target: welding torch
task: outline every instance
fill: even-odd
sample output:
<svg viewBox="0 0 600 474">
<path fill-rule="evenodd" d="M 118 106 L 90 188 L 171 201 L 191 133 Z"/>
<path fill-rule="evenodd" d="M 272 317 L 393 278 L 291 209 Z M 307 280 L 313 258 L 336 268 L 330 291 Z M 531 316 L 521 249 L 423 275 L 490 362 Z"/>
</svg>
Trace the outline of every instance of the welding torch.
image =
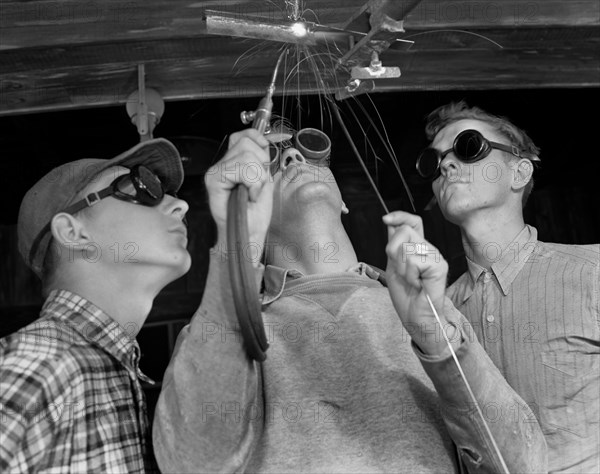
<svg viewBox="0 0 600 474">
<path fill-rule="evenodd" d="M 256 129 L 262 134 L 268 132 L 273 104 L 272 98 L 275 90 L 275 85 L 277 74 L 281 61 L 286 50 L 281 53 L 275 66 L 272 77 L 266 92 L 265 96 L 261 99 L 257 108 L 255 111 L 243 111 L 240 115 L 241 121 L 245 124 L 252 122 L 252 128 Z"/>
<path fill-rule="evenodd" d="M 248 202 L 248 190 L 243 184 L 238 184 L 232 191 L 228 202 L 227 223 L 227 239 L 228 247 L 233 255 L 228 259 L 234 304 L 238 321 L 246 350 L 250 358 L 260 362 L 266 360 L 266 351 L 269 346 L 265 332 L 261 312 L 261 305 L 258 297 L 259 293 L 256 283 L 254 269 L 249 259 L 244 257 L 244 252 L 249 242 L 248 220 L 247 216 Z M 242 122 L 248 124 L 252 121 L 252 127 L 262 134 L 268 132 L 273 104 L 272 98 L 275 90 L 275 83 L 279 67 L 285 51 L 279 57 L 274 70 L 273 75 L 265 95 L 260 101 L 256 111 L 242 112 L 240 116 Z"/>
</svg>

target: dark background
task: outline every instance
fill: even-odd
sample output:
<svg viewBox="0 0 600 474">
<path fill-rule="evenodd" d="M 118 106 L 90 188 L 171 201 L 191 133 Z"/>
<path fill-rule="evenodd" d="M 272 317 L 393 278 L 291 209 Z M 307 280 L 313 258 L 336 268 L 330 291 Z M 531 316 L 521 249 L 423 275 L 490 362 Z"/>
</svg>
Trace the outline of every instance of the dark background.
<svg viewBox="0 0 600 474">
<path fill-rule="evenodd" d="M 525 129 L 541 149 L 542 169 L 535 174 L 536 188 L 525 212 L 529 222 L 540 227 L 540 239 L 566 243 L 587 243 L 599 240 L 600 203 L 596 185 L 600 168 L 595 143 L 599 130 L 594 97 L 598 96 L 598 89 L 540 89 L 534 90 L 401 92 L 370 95 L 380 115 L 420 212 L 432 196 L 429 184 L 422 181 L 414 171 L 414 161 L 419 150 L 427 144 L 423 131 L 424 116 L 436 107 L 450 101 L 464 99 L 493 113 L 507 116 L 517 125 Z M 0 118 L 0 193 L 0 225 L 16 224 L 19 203 L 24 193 L 34 182 L 55 166 L 82 157 L 111 157 L 138 143 L 138 136 L 123 106 L 5 117 Z M 165 137 L 174 141 L 183 155 L 190 159 L 186 163 L 187 181 L 193 181 L 214 161 L 219 144 L 227 134 L 245 127 L 239 120 L 239 111 L 255 109 L 258 101 L 255 97 L 167 103 L 165 113 L 154 133 L 154 137 Z M 296 128 L 312 126 L 322 129 L 331 136 L 333 143 L 332 168 L 343 191 L 364 201 L 370 201 L 374 196 L 335 119 L 328 111 L 326 102 L 317 96 L 305 96 L 300 99 L 300 113 L 294 98 L 285 98 L 286 114 Z M 409 210 L 401 182 L 371 126 L 369 136 L 376 144 L 378 156 L 384 161 L 376 162 L 353 118 L 346 113 L 347 123 L 360 151 L 367 150 L 366 160 L 384 198 Z M 359 102 L 369 109 L 372 120 L 378 120 L 366 96 L 358 96 Z M 380 248 L 364 254 L 382 265 Z M 361 252 L 367 235 L 351 235 Z M 275 111 L 280 112 L 283 99 L 279 96 L 275 101 Z M 361 123 L 366 129 L 371 124 L 359 113 Z M 553 209 L 552 217 L 544 213 L 545 209 Z"/>
<path fill-rule="evenodd" d="M 423 182 L 414 171 L 415 156 L 427 143 L 423 131 L 425 117 L 431 110 L 450 101 L 463 99 L 492 113 L 508 116 L 516 125 L 525 129 L 541 149 L 542 168 L 535 175 L 536 185 L 525 211 L 526 221 L 538 228 L 540 240 L 575 244 L 600 243 L 599 160 L 596 142 L 599 132 L 596 103 L 597 89 L 529 89 L 525 90 L 403 92 L 372 94 L 371 99 L 380 116 L 415 199 L 417 211 L 425 221 L 426 236 L 440 249 L 450 264 L 450 281 L 454 280 L 465 268 L 458 228 L 444 221 L 437 207 L 424 211 L 432 196 L 429 183 Z M 136 144 L 140 139 L 123 106 L 2 117 L 0 123 L 0 336 L 11 333 L 36 317 L 41 303 L 39 282 L 21 261 L 16 250 L 16 223 L 20 201 L 27 189 L 52 168 L 62 163 L 85 157 L 109 158 Z M 180 195 L 190 202 L 190 249 L 194 262 L 189 273 L 166 288 L 156 300 L 154 309 L 139 336 L 143 354 L 141 367 L 149 375 L 160 382 L 170 356 L 177 333 L 192 315 L 201 298 L 207 269 L 208 250 L 214 237 L 214 229 L 207 207 L 202 175 L 217 156 L 219 145 L 227 134 L 245 127 L 239 120 L 239 111 L 255 109 L 258 98 L 236 98 L 167 103 L 164 115 L 153 136 L 171 138 L 185 158 L 186 179 Z M 275 98 L 275 112 L 286 102 L 286 115 L 296 128 L 312 126 L 323 129 L 333 139 L 332 167 L 350 211 L 344 222 L 360 259 L 384 268 L 386 231 L 381 222 L 382 208 L 335 120 L 319 96 L 300 97 L 300 109 L 293 98 Z M 367 148 L 364 134 L 342 105 L 349 128 L 360 151 L 365 150 L 368 167 L 390 209 L 411 210 L 399 177 L 376 136 L 374 127 L 361 113 L 359 122 L 369 130 L 367 136 L 375 142 L 375 150 L 381 161 Z M 358 101 L 370 111 L 369 115 L 381 129 L 372 105 L 365 95 Z M 147 388 L 151 415 L 160 387 Z"/>
</svg>

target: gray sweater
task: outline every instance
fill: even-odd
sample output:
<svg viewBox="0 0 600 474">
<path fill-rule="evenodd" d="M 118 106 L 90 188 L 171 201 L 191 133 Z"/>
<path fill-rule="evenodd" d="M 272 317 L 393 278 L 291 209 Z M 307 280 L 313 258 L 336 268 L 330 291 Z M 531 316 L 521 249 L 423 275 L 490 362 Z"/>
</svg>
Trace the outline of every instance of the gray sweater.
<svg viewBox="0 0 600 474">
<path fill-rule="evenodd" d="M 458 471 L 452 437 L 471 472 L 498 472 L 500 467 L 450 357 L 430 358 L 415 349 L 395 312 L 386 288 L 375 280 L 356 272 L 306 276 L 269 266 L 265 274 L 264 323 L 271 345 L 265 362 L 257 365 L 247 358 L 237 326 L 227 275 L 213 254 L 206 295 L 191 323 L 181 331 L 174 355 L 164 379 L 154 423 L 154 446 L 162 472 L 387 472 L 434 473 Z M 471 341 L 459 330 L 463 342 L 457 352 L 482 406 L 491 404 L 506 415 L 489 423 L 511 472 L 542 472 L 546 467 L 546 447 L 537 423 L 526 423 L 531 411 L 507 385 L 476 341 Z M 450 305 L 444 313 L 460 327 L 463 319 Z"/>
</svg>

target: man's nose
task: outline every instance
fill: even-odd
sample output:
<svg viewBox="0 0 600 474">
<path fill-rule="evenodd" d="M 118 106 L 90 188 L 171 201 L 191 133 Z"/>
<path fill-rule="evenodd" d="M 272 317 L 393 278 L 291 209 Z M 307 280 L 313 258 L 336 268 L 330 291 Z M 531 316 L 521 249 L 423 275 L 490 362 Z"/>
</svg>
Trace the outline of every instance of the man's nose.
<svg viewBox="0 0 600 474">
<path fill-rule="evenodd" d="M 307 163 L 304 157 L 297 149 L 293 148 L 287 148 L 283 153 L 280 159 L 280 165 L 282 170 L 285 170 L 288 166 Z"/>
<path fill-rule="evenodd" d="M 440 171 L 441 175 L 448 179 L 453 179 L 457 178 L 460 174 L 460 165 L 453 155 L 453 152 L 444 157 L 440 164 Z"/>
<path fill-rule="evenodd" d="M 174 214 L 183 219 L 185 216 L 189 209 L 189 204 L 184 200 L 179 198 L 172 195 L 165 195 L 163 201 L 165 205 L 165 211 L 170 214 Z"/>
</svg>

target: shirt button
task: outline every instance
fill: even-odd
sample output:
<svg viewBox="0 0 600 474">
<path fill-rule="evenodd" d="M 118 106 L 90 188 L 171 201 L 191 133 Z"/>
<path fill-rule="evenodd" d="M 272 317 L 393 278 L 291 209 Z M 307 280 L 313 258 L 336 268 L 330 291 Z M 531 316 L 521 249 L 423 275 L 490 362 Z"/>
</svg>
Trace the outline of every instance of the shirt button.
<svg viewBox="0 0 600 474">
<path fill-rule="evenodd" d="M 494 322 L 494 318 L 495 319 L 493 315 L 487 315 L 486 320 L 490 323 Z"/>
</svg>

